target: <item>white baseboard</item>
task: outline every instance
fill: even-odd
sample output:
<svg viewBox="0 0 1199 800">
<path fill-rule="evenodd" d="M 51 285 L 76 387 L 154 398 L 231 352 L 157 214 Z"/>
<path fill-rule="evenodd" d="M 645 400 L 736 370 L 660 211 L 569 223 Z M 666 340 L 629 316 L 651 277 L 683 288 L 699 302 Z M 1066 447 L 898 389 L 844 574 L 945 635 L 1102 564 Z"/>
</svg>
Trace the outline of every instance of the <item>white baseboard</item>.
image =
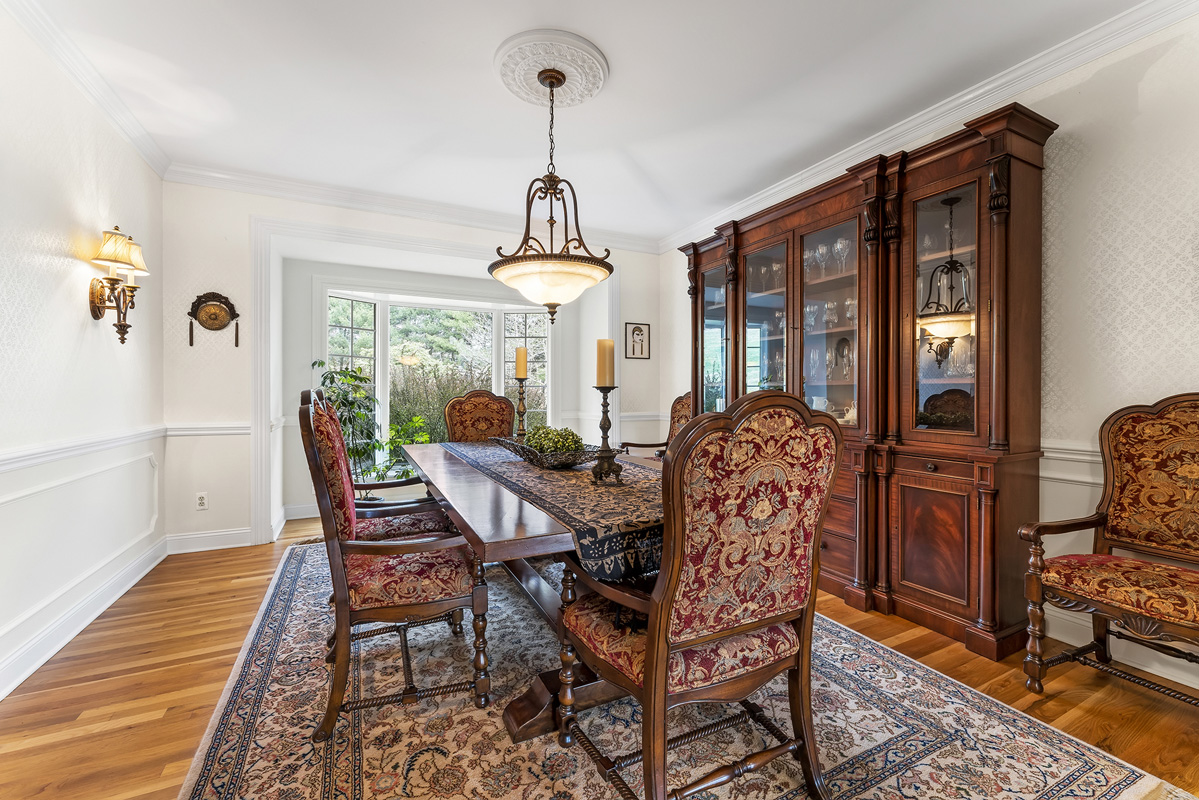
<svg viewBox="0 0 1199 800">
<path fill-rule="evenodd" d="M 287 520 L 286 511 L 284 507 L 280 506 L 276 515 L 272 522 L 271 537 L 271 541 L 277 541 L 280 534 Z"/>
<path fill-rule="evenodd" d="M 168 534 L 165 538 L 167 553 L 172 554 L 188 553 L 247 546 L 255 544 L 250 528 L 180 533 Z"/>
<path fill-rule="evenodd" d="M 1180 659 L 1158 654 L 1148 648 L 1108 637 L 1114 660 L 1172 681 L 1199 689 L 1199 670 Z M 1093 633 L 1089 614 L 1068 612 L 1046 604 L 1045 610 L 1047 633 L 1051 637 L 1075 646 L 1093 641 Z"/>
<path fill-rule="evenodd" d="M 45 624 L 35 636 L 10 649 L 0 636 L 0 652 L 10 650 L 10 654 L 0 659 L 0 699 L 6 696 L 68 643 L 160 562 L 168 554 L 165 539 L 149 542 L 154 534 L 150 533 L 140 540 L 142 550 L 123 567 L 115 571 L 109 578 L 54 619 Z M 92 574 L 102 571 L 120 557 L 123 553 L 97 567 Z M 69 593 L 71 587 L 67 587 L 58 597 Z"/>
<path fill-rule="evenodd" d="M 284 506 L 284 515 L 286 520 L 309 519 L 319 517 L 319 508 L 314 502 L 313 504 L 297 504 Z"/>
</svg>

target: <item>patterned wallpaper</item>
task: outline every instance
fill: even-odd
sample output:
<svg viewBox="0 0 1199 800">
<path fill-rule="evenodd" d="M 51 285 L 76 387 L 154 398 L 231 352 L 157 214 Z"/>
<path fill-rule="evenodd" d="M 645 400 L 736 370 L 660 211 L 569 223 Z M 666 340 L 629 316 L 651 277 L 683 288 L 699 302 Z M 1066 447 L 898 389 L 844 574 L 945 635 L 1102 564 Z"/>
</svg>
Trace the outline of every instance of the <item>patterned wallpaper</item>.
<svg viewBox="0 0 1199 800">
<path fill-rule="evenodd" d="M 112 127 L 102 112 L 82 96 L 63 71 L 51 62 L 8 15 L 0 12 L 0 73 L 11 78 L 0 83 L 0 106 L 8 123 L 0 125 L 0 348 L 0 385 L 5 388 L 5 413 L 0 420 L 0 450 L 69 439 L 118 433 L 162 423 L 161 305 L 161 181 Z M 141 243 L 151 274 L 139 280 L 143 286 L 129 320 L 133 325 L 127 345 L 120 345 L 112 325 L 113 311 L 102 321 L 91 320 L 86 302 L 89 280 L 106 274 L 90 263 L 105 228 L 117 223 Z"/>
<path fill-rule="evenodd" d="M 1062 125 L 1047 144 L 1044 194 L 1043 361 L 1043 438 L 1096 444 L 1097 429 L 1108 413 L 1125 404 L 1153 401 L 1181 391 L 1199 391 L 1199 161 L 1194 154 L 1199 135 L 1199 97 L 1194 76 L 1199 75 L 1199 18 L 1193 18 L 1035 89 L 1019 100 Z"/>
</svg>

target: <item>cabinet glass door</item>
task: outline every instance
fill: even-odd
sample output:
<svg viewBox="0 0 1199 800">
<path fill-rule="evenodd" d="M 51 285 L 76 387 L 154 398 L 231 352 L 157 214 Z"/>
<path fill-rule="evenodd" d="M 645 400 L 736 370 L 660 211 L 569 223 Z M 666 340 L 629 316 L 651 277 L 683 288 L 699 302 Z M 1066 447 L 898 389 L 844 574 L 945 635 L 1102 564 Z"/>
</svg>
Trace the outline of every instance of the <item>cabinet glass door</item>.
<svg viewBox="0 0 1199 800">
<path fill-rule="evenodd" d="M 745 296 L 745 375 L 745 389 L 747 393 L 765 389 L 785 390 L 787 365 L 786 352 L 787 325 L 786 314 L 786 245 L 781 243 L 746 256 L 744 276 Z"/>
<path fill-rule="evenodd" d="M 974 183 L 915 203 L 915 329 L 917 339 L 915 351 L 915 428 L 928 430 L 974 432 L 976 427 L 977 365 L 977 191 Z"/>
<path fill-rule="evenodd" d="M 858 425 L 858 238 L 856 221 L 850 220 L 801 237 L 803 269 L 803 305 L 802 309 L 804 394 L 806 403 L 813 409 L 827 411 L 848 427 Z"/>
<path fill-rule="evenodd" d="M 701 346 L 701 358 L 702 412 L 723 411 L 725 407 L 727 367 L 727 329 L 726 276 L 724 267 L 702 273 L 702 292 L 703 336 Z"/>
</svg>

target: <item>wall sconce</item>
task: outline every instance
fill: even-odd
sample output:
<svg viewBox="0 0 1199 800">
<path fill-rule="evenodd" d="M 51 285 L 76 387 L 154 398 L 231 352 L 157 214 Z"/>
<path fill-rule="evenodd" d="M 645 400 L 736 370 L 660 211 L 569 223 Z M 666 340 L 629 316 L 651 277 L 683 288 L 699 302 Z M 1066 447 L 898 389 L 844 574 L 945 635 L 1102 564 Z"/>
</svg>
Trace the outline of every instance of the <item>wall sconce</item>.
<svg viewBox="0 0 1199 800">
<path fill-rule="evenodd" d="M 108 277 L 92 279 L 89 289 L 89 306 L 92 319 L 101 320 L 109 309 L 116 311 L 117 319 L 113 326 L 117 331 L 120 343 L 124 344 L 130 325 L 127 321 L 128 312 L 135 307 L 134 295 L 140 287 L 133 282 L 135 275 L 149 274 L 142 256 L 141 246 L 133 242 L 132 237 L 120 231 L 116 225 L 112 230 L 104 231 L 100 250 L 92 260 L 96 264 L 109 267 Z"/>
</svg>

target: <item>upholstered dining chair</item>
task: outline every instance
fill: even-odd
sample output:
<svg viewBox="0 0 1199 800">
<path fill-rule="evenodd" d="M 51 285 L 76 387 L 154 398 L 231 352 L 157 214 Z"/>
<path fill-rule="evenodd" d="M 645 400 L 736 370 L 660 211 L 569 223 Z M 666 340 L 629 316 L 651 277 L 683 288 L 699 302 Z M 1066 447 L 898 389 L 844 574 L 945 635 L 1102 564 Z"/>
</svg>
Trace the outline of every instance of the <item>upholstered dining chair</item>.
<svg viewBox="0 0 1199 800">
<path fill-rule="evenodd" d="M 1104 474 L 1103 493 L 1094 514 L 1077 519 L 1025 524 L 1018 533 L 1031 547 L 1025 586 L 1029 618 L 1027 652 L 1024 664 L 1027 689 L 1041 694 L 1047 669 L 1071 660 L 1199 707 L 1199 698 L 1112 665 L 1109 635 L 1197 665 L 1199 655 L 1175 645 L 1199 646 L 1199 392 L 1169 396 L 1152 405 L 1132 405 L 1113 412 L 1102 425 L 1099 435 Z M 1045 603 L 1060 609 L 1090 616 L 1094 641 L 1044 658 Z M 1094 529 L 1091 551 L 1045 557 L 1044 538 L 1051 535 Z"/>
<path fill-rule="evenodd" d="M 333 588 L 334 630 L 326 660 L 334 665 L 327 709 L 312 738 L 317 742 L 329 739 L 340 713 L 397 702 L 411 704 L 428 697 L 462 691 L 473 691 L 477 708 L 489 705 L 490 680 L 486 637 L 487 590 L 483 565 L 452 526 L 433 531 L 426 530 L 383 541 L 363 540 L 358 534 L 366 521 L 358 518 L 348 458 L 334 412 L 307 390 L 302 393 L 299 417 L 302 439 L 320 511 Z M 420 689 L 414 683 L 408 652 L 408 629 L 444 621 L 459 635 L 465 608 L 472 609 L 474 638 L 473 679 Z M 382 697 L 345 701 L 352 642 L 363 638 L 397 632 L 401 638 L 401 662 L 405 683 L 402 691 Z M 409 516 L 415 504 L 370 510 L 377 518 Z M 393 624 L 353 633 L 354 626 L 383 622 Z"/>
<path fill-rule="evenodd" d="M 372 541 L 388 539 L 419 533 L 449 530 L 453 527 L 449 518 L 426 492 L 425 496 L 408 500 L 378 499 L 365 500 L 355 496 L 356 535 L 358 539 Z M 310 396 L 317 401 L 312 404 L 313 414 L 328 415 L 328 422 L 342 439 L 344 448 L 344 432 L 332 403 L 326 400 L 324 393 L 321 389 L 315 389 Z M 380 490 L 421 485 L 422 479 L 415 477 L 382 482 L 352 483 L 355 492 Z"/>
<path fill-rule="evenodd" d="M 666 441 L 657 443 L 622 442 L 620 447 L 627 452 L 629 448 L 655 448 L 657 457 L 663 457 L 665 449 L 674 438 L 693 417 L 692 393 L 689 391 L 675 398 L 671 404 L 669 416 L 669 424 Z"/>
<path fill-rule="evenodd" d="M 484 442 L 493 437 L 507 437 L 513 435 L 516 410 L 511 400 L 486 390 L 473 390 L 450 400 L 445 407 L 444 412 L 448 440 L 452 442 Z"/>
<path fill-rule="evenodd" d="M 780 743 L 722 767 L 669 794 L 675 800 L 718 787 L 787 753 L 799 761 L 809 793 L 825 797 L 810 707 L 810 661 L 821 526 L 841 452 L 841 429 L 829 414 L 811 411 L 796 395 L 766 390 L 739 399 L 723 413 L 704 414 L 686 425 L 667 447 L 663 468 L 664 539 L 660 571 L 651 586 L 614 585 L 590 578 L 568 553 L 564 572 L 559 627 L 562 640 L 558 722 L 560 744 L 567 748 L 579 741 L 623 799 L 636 798 L 618 772 L 621 766 L 643 761 L 646 799 L 667 800 L 667 750 L 752 718 Z M 627 691 L 642 705 L 642 751 L 608 759 L 585 735 L 574 712 L 575 665 L 578 659 L 603 679 Z M 740 701 L 743 712 L 695 731 L 667 739 L 666 714 L 672 708 L 695 701 Z M 787 671 L 792 735 L 781 730 L 749 696 L 781 672 Z M 645 617 L 645 625 L 622 623 L 631 613 Z M 577 593 L 577 583 L 591 593 Z"/>
</svg>

